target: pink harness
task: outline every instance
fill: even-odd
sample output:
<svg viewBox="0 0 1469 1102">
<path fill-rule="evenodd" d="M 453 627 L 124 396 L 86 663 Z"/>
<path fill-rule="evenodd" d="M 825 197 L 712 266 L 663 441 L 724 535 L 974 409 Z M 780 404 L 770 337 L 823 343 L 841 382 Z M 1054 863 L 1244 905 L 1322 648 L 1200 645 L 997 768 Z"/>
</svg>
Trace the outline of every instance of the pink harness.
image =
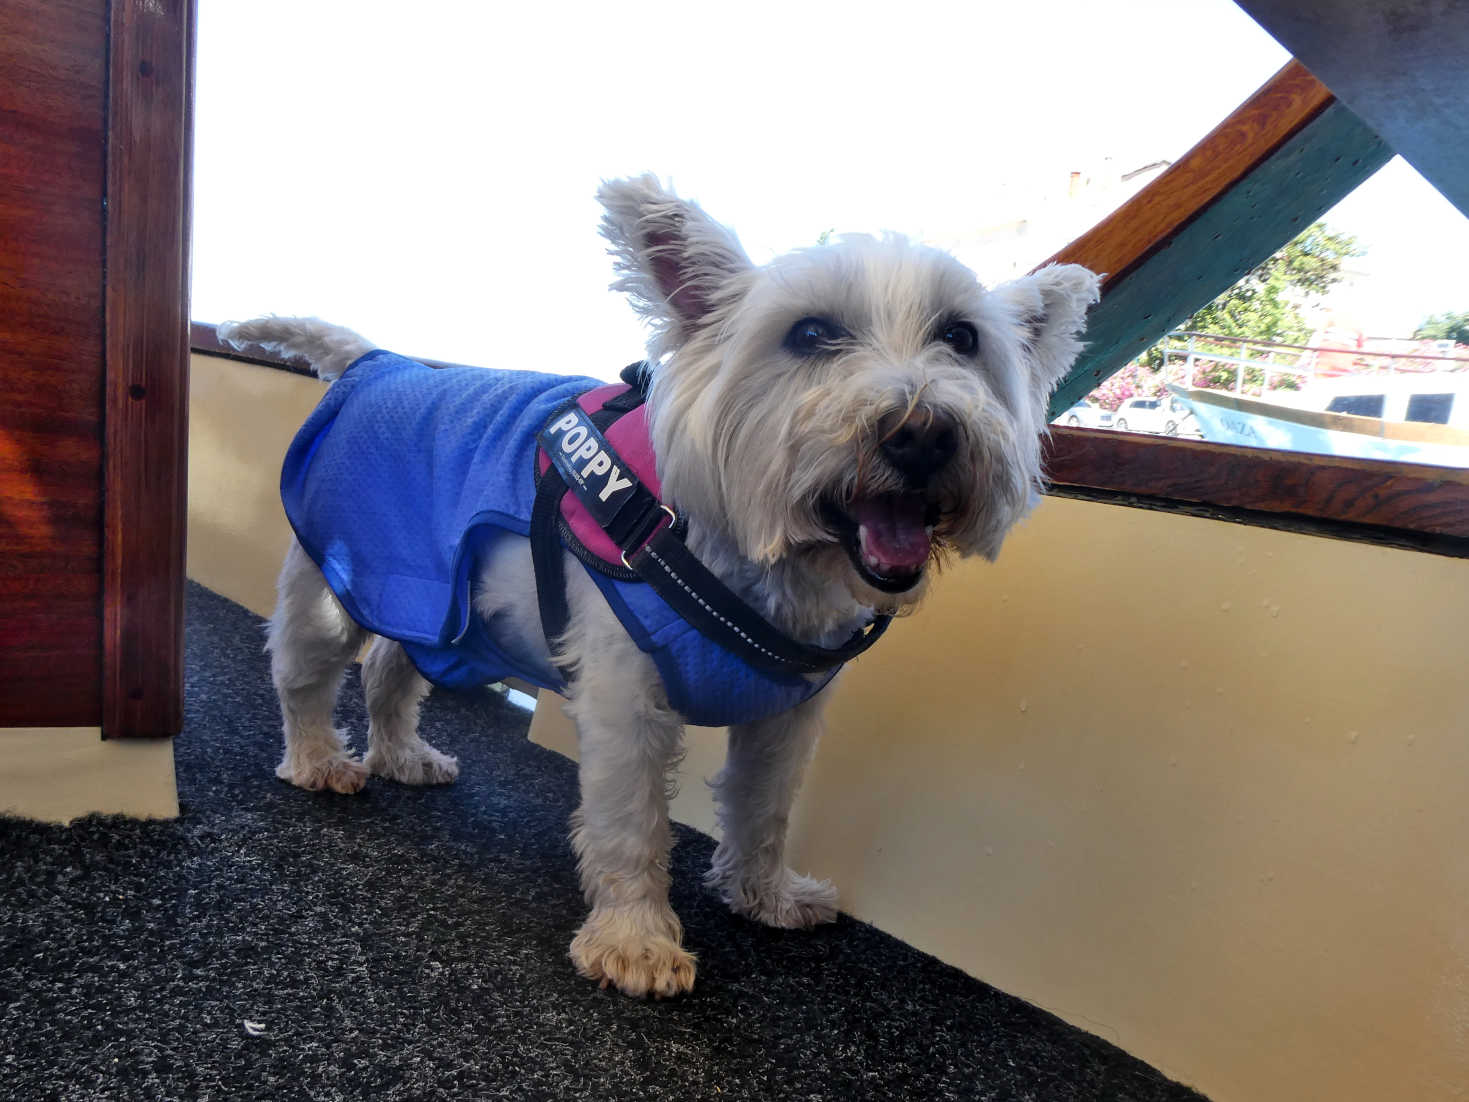
<svg viewBox="0 0 1469 1102">
<path fill-rule="evenodd" d="M 660 495 L 661 485 L 647 425 L 647 406 L 641 405 L 621 416 L 603 432 L 607 440 L 641 483 L 656 497 Z M 560 507 L 562 518 L 584 548 L 611 567 L 623 569 L 622 552 L 587 510 L 574 493 L 562 496 Z M 578 403 L 589 415 L 598 412 L 607 401 L 630 390 L 628 384 L 603 385 L 578 397 Z M 538 474 L 544 474 L 551 464 L 543 448 L 537 452 Z"/>
</svg>

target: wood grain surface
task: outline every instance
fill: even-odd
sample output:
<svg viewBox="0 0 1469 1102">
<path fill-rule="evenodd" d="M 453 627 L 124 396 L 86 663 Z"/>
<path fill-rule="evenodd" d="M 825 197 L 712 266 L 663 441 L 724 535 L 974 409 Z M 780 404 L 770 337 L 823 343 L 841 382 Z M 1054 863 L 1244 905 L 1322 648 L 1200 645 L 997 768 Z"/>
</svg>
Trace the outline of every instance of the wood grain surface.
<svg viewBox="0 0 1469 1102">
<path fill-rule="evenodd" d="M 6 397 L 0 403 L 0 726 L 88 726 L 100 721 L 103 317 L 103 284 L 107 6 L 104 0 L 12 0 L 0 6 L 0 326 L 0 365 Z"/>
<path fill-rule="evenodd" d="M 1057 489 L 1093 489 L 1224 508 L 1359 525 L 1373 529 L 1364 538 L 1389 530 L 1469 541 L 1469 470 L 1374 460 L 1315 455 L 1098 430 L 1061 427 L 1053 430 L 1047 449 L 1047 473 Z M 1437 549 L 1448 553 L 1466 553 L 1445 541 L 1437 541 Z"/>
<path fill-rule="evenodd" d="M 172 735 L 182 725 L 184 553 L 187 498 L 189 128 L 192 81 L 192 0 L 112 0 L 111 37 L 106 310 L 106 437 L 103 581 L 103 732 L 106 737 Z"/>
<path fill-rule="evenodd" d="M 107 735 L 172 734 L 181 724 L 184 476 L 187 387 L 187 198 L 192 6 L 187 0 L 16 0 L 0 6 L 0 361 L 7 397 L 0 405 L 0 726 L 100 726 Z"/>
</svg>

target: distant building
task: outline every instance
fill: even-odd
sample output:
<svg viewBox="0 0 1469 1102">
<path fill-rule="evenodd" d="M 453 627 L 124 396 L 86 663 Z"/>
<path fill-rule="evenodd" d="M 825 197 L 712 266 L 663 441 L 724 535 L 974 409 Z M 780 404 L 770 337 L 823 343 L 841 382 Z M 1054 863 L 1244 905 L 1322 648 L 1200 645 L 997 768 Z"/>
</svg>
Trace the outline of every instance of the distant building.
<svg viewBox="0 0 1469 1102">
<path fill-rule="evenodd" d="M 1024 274 L 1109 215 L 1170 165 L 1168 160 L 1154 160 L 1124 170 L 1109 156 L 1096 165 L 1071 171 L 1067 176 L 1017 184 L 1006 190 L 1010 193 L 1009 214 L 983 226 L 933 243 L 952 251 L 986 282 L 998 282 Z"/>
</svg>

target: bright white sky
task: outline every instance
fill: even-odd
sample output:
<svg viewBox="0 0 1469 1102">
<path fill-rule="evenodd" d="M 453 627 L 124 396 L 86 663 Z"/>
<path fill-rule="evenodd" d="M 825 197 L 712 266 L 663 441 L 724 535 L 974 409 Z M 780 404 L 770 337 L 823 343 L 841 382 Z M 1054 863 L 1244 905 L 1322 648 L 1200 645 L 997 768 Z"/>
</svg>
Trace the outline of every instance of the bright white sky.
<svg viewBox="0 0 1469 1102">
<path fill-rule="evenodd" d="M 1028 6 L 977 0 L 819 3 L 503 4 L 472 0 L 199 0 L 193 317 L 208 322 L 268 313 L 321 315 L 408 354 L 472 363 L 606 374 L 640 354 L 643 333 L 626 304 L 606 290 L 610 276 L 593 195 L 600 179 L 653 170 L 735 229 L 756 262 L 834 230 L 898 230 L 953 249 L 988 282 L 1007 267 L 973 243 L 980 229 L 1020 218 L 1044 221 L 1069 172 L 1176 159 L 1288 59 L 1230 0 L 1041 0 Z M 1398 161 L 1327 218 L 1368 245 L 1374 334 L 1406 333 L 1429 312 L 1469 309 L 1469 222 Z M 1036 240 L 1036 262 L 1061 243 Z"/>
</svg>

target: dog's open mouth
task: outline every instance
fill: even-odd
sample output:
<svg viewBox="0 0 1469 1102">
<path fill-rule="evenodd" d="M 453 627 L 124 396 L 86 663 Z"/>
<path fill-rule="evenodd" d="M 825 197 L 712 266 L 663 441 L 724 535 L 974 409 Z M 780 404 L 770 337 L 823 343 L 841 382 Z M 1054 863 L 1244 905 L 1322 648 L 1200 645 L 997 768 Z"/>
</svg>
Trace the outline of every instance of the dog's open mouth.
<svg viewBox="0 0 1469 1102">
<path fill-rule="evenodd" d="M 858 499 L 843 508 L 828 504 L 826 512 L 856 571 L 871 586 L 887 593 L 900 593 L 911 589 L 920 579 L 932 551 L 932 536 L 937 509 L 920 494 L 893 494 Z"/>
</svg>

